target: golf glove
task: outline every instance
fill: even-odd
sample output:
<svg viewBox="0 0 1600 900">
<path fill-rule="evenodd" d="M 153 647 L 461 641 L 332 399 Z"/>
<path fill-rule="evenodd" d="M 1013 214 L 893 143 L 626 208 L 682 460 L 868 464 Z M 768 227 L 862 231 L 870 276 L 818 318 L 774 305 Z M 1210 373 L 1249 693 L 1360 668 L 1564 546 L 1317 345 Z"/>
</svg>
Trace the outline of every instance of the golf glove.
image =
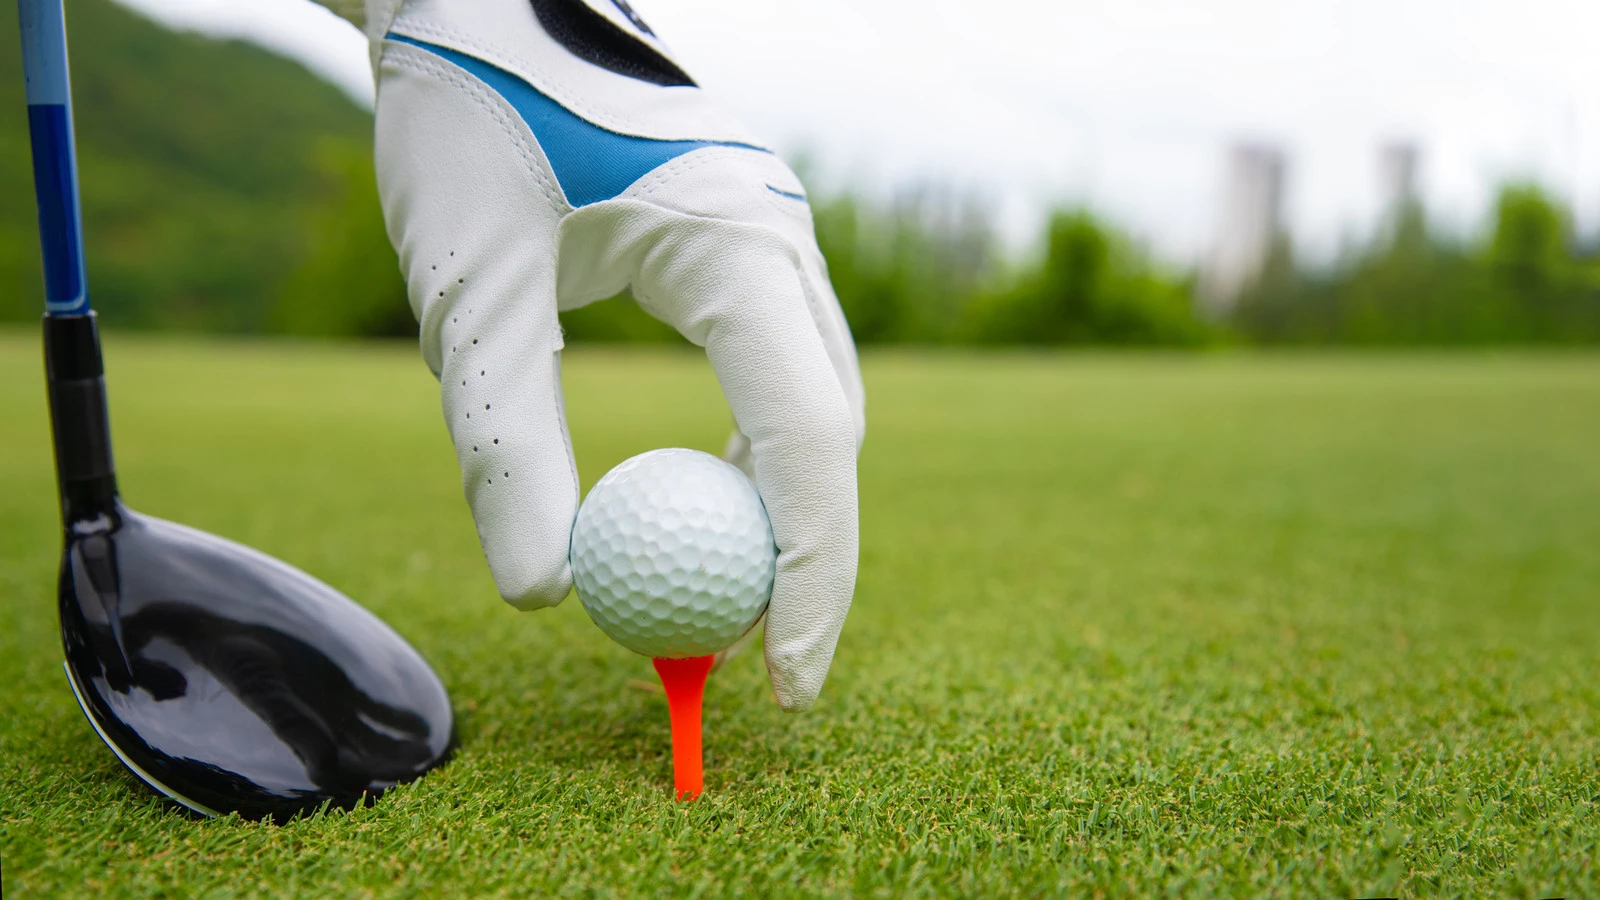
<svg viewBox="0 0 1600 900">
<path fill-rule="evenodd" d="M 780 556 L 765 628 L 765 658 L 779 704 L 804 710 L 821 690 L 854 589 L 858 539 L 856 457 L 864 432 L 863 391 L 852 339 L 826 274 L 803 187 L 789 168 L 710 101 L 624 0 L 369 0 L 362 9 L 341 10 L 367 30 L 376 74 L 376 162 L 386 224 L 406 278 L 426 362 L 441 381 L 443 407 L 481 542 L 500 593 L 519 609 L 555 605 L 572 587 L 567 551 L 580 492 L 560 386 L 561 329 L 556 315 L 629 289 L 642 307 L 705 349 L 738 424 L 726 455 L 753 476 L 768 511 Z"/>
</svg>

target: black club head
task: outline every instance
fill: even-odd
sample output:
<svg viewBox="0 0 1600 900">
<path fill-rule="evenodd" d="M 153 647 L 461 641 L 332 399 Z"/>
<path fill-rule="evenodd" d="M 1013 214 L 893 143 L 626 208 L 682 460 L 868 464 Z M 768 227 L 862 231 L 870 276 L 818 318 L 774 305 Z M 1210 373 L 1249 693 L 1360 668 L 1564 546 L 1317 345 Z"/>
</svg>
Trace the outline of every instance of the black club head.
<svg viewBox="0 0 1600 900">
<path fill-rule="evenodd" d="M 382 621 L 329 586 L 270 556 L 195 529 L 132 512 L 118 503 L 110 514 L 77 522 L 69 532 L 61 570 L 59 603 L 67 672 L 75 694 L 95 729 L 128 768 L 152 787 L 202 814 L 236 811 L 250 817 L 272 815 L 279 821 L 329 802 L 346 807 L 374 799 L 390 786 L 415 778 L 443 761 L 451 745 L 453 717 L 445 689 L 421 656 Z"/>
</svg>

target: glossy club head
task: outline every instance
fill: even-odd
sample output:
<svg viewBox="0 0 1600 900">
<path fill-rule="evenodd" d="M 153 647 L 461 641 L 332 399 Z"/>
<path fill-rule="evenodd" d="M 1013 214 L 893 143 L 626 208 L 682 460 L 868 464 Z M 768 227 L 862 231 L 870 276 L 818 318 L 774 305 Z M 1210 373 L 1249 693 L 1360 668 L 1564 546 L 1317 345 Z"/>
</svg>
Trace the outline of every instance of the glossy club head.
<svg viewBox="0 0 1600 900">
<path fill-rule="evenodd" d="M 415 778 L 444 760 L 452 744 L 453 718 L 445 688 L 421 656 L 381 620 L 327 585 L 272 557 L 201 531 L 132 512 L 118 503 L 113 514 L 78 522 L 68 534 L 61 571 L 59 604 L 67 672 L 79 703 L 101 737 L 134 774 L 160 792 L 198 812 L 284 819 L 329 803 L 346 808 L 375 798 L 390 786 Z"/>
</svg>

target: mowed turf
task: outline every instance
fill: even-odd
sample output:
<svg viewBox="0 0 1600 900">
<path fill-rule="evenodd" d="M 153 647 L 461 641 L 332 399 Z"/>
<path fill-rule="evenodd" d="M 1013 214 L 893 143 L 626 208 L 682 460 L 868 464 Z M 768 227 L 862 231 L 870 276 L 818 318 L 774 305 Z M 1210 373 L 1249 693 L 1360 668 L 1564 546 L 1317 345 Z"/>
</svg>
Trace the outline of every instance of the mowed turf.
<svg viewBox="0 0 1600 900">
<path fill-rule="evenodd" d="M 1569 895 L 1600 893 L 1600 358 L 1592 356 L 1172 356 L 867 354 L 869 433 L 861 468 L 862 557 L 856 601 L 822 702 L 805 716 L 778 711 L 755 652 L 715 676 L 707 696 L 707 797 L 691 806 L 671 802 L 667 714 L 648 662 L 608 642 L 573 599 L 553 610 L 519 614 L 497 599 L 477 545 L 430 378 L 413 348 L 176 341 L 111 334 L 108 345 L 116 447 L 125 496 L 136 508 L 239 539 L 304 567 L 368 605 L 415 643 L 440 671 L 459 711 L 460 750 L 446 767 L 366 808 L 274 824 L 189 818 L 126 775 L 80 715 L 62 675 L 53 596 L 58 538 L 37 342 L 30 332 L 0 334 L 0 846 L 6 897 L 84 893 L 246 895 L 930 894 Z M 730 422 L 711 373 L 693 353 L 576 349 L 565 357 L 568 408 L 585 486 L 627 455 L 663 445 L 720 450 Z"/>
</svg>

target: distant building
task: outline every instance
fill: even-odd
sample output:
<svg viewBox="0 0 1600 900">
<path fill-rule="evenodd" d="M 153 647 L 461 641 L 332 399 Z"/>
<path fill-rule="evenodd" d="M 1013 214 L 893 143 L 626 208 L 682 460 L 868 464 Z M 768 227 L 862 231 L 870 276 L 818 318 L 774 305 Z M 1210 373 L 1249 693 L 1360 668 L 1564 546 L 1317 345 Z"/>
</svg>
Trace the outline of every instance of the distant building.
<svg viewBox="0 0 1600 900">
<path fill-rule="evenodd" d="M 1379 176 L 1383 208 L 1388 212 L 1413 203 L 1417 197 L 1417 180 L 1419 153 L 1415 144 L 1408 142 L 1394 142 L 1382 146 L 1379 151 Z"/>
<path fill-rule="evenodd" d="M 1393 142 L 1380 147 L 1378 161 L 1381 213 L 1380 234 L 1391 238 L 1402 217 L 1417 210 L 1419 195 L 1417 185 L 1419 153 L 1415 144 L 1408 142 Z"/>
<path fill-rule="evenodd" d="M 1214 318 L 1222 317 L 1232 310 L 1241 295 L 1255 283 L 1265 268 L 1283 228 L 1282 213 L 1286 164 L 1285 154 L 1275 146 L 1256 143 L 1245 143 L 1234 146 L 1229 155 L 1221 225 L 1212 248 L 1202 263 L 1198 295 L 1202 313 Z"/>
</svg>

